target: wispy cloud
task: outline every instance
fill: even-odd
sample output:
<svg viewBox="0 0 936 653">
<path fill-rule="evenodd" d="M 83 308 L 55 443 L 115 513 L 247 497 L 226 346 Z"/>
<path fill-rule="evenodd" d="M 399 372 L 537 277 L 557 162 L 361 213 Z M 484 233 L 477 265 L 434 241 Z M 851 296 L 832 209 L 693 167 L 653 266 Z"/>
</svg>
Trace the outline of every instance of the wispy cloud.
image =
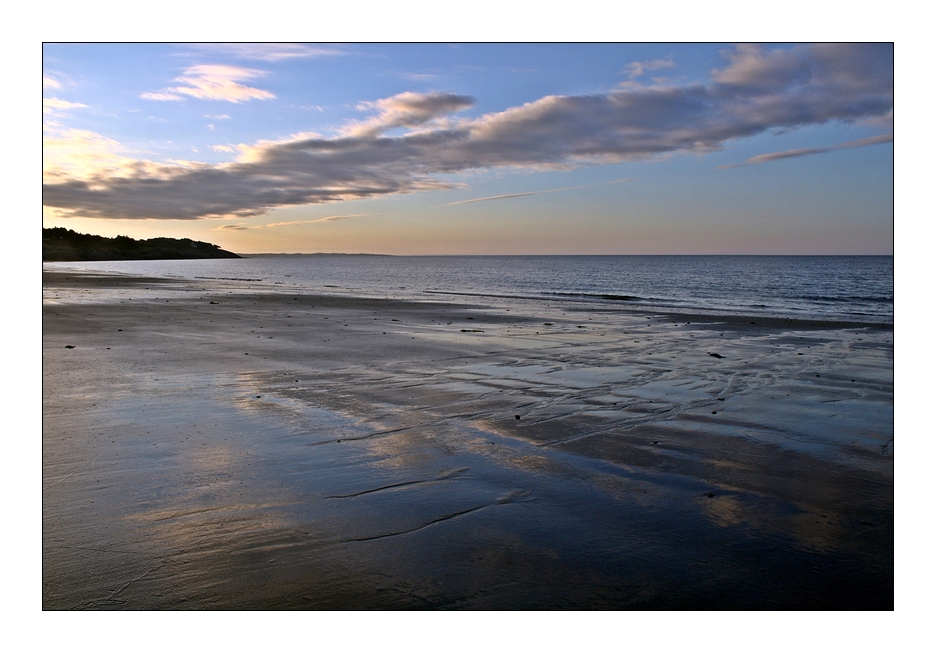
<svg viewBox="0 0 936 653">
<path fill-rule="evenodd" d="M 212 230 L 239 230 L 274 228 L 334 221 L 366 216 L 375 214 L 347 214 L 343 215 L 336 215 L 310 220 L 288 221 L 279 222 L 260 225 L 247 226 L 242 224 L 229 224 L 216 227 Z"/>
<path fill-rule="evenodd" d="M 458 201 L 445 204 L 441 206 L 452 206 L 477 202 L 505 199 L 558 192 L 563 191 L 595 187 L 633 181 L 633 178 L 625 178 L 602 183 L 568 187 L 553 189 L 506 194 Z"/>
<path fill-rule="evenodd" d="M 239 146 L 236 162 L 184 167 L 140 161 L 122 166 L 118 172 L 106 167 L 92 177 L 71 178 L 65 170 L 50 170 L 43 188 L 44 203 L 83 217 L 115 218 L 189 219 L 262 215 L 273 208 L 359 199 L 455 187 L 448 174 L 493 169 L 569 169 L 584 165 L 641 161 L 679 153 L 703 154 L 719 150 L 728 142 L 768 132 L 829 123 L 851 123 L 889 114 L 893 108 L 893 47 L 889 44 L 823 44 L 772 50 L 747 46 L 727 52 L 728 65 L 712 73 L 711 83 L 649 87 L 630 87 L 603 94 L 576 96 L 547 96 L 533 102 L 473 118 L 458 119 L 450 114 L 472 105 L 472 98 L 450 94 L 403 94 L 363 105 L 379 114 L 372 119 L 348 124 L 343 134 L 329 139 L 316 134 L 298 134 L 286 139 Z M 385 135 L 394 126 L 410 129 L 402 135 Z"/>
<path fill-rule="evenodd" d="M 61 83 L 52 76 L 50 75 L 43 74 L 42 80 L 43 82 L 43 88 L 50 88 L 61 89 L 62 87 Z"/>
<path fill-rule="evenodd" d="M 192 44 L 188 47 L 207 53 L 225 55 L 244 60 L 257 60 L 271 62 L 300 58 L 345 55 L 349 53 L 341 48 L 294 43 L 236 43 L 234 44 Z"/>
<path fill-rule="evenodd" d="M 357 106 L 361 110 L 377 109 L 380 114 L 368 120 L 350 123 L 344 130 L 348 135 L 360 138 L 369 138 L 396 127 L 415 127 L 423 125 L 436 118 L 469 108 L 474 104 L 474 99 L 468 96 L 437 92 L 425 94 L 407 92 L 373 102 L 364 102 Z"/>
<path fill-rule="evenodd" d="M 866 146 L 893 141 L 893 134 L 889 134 L 860 139 L 826 147 L 797 149 L 763 154 L 752 157 L 742 163 L 719 166 L 715 169 L 726 169 L 766 163 L 778 160 L 824 153 L 840 150 Z"/>
<path fill-rule="evenodd" d="M 441 75 L 428 73 L 401 73 L 400 77 L 408 81 L 421 82 L 435 81 L 441 79 Z"/>
<path fill-rule="evenodd" d="M 87 108 L 86 104 L 72 102 L 55 98 L 43 98 L 43 114 L 60 114 L 72 109 L 81 108 Z"/>
<path fill-rule="evenodd" d="M 633 62 L 627 65 L 622 72 L 622 74 L 627 74 L 632 81 L 648 72 L 676 66 L 671 57 L 666 59 L 658 59 L 649 61 Z"/>
<path fill-rule="evenodd" d="M 177 93 L 164 91 L 160 92 L 143 92 L 139 97 L 143 99 L 154 101 L 183 101 L 185 98 Z"/>
<path fill-rule="evenodd" d="M 265 71 L 226 65 L 197 65 L 185 69 L 184 74 L 174 80 L 184 85 L 141 94 L 140 98 L 157 101 L 182 101 L 186 96 L 204 100 L 214 100 L 238 103 L 256 99 L 262 100 L 275 99 L 275 95 L 268 91 L 244 85 L 238 82 L 265 76 Z"/>
<path fill-rule="evenodd" d="M 494 200 L 520 197 L 551 192 L 556 192 L 549 189 L 549 191 L 535 191 L 507 194 L 478 198 L 453 202 L 442 205 L 443 206 L 451 206 L 470 203 Z"/>
<path fill-rule="evenodd" d="M 319 218 L 311 220 L 281 222 L 259 225 L 255 228 L 268 228 L 318 223 L 341 220 L 372 215 L 363 213 L 361 214 L 354 214 L 336 215 Z"/>
</svg>

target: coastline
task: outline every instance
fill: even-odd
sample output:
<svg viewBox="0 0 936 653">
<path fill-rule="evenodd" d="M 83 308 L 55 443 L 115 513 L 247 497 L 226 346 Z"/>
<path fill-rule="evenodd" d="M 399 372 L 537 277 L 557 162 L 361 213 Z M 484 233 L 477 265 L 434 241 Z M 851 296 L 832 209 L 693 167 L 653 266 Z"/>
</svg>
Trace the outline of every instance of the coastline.
<svg viewBox="0 0 936 653">
<path fill-rule="evenodd" d="M 255 292 L 235 281 L 154 279 L 43 271 L 43 608 L 446 608 L 893 609 L 893 330 L 861 324 L 641 313 L 517 301 L 509 309 L 482 304 L 320 296 L 297 291 Z"/>
</svg>

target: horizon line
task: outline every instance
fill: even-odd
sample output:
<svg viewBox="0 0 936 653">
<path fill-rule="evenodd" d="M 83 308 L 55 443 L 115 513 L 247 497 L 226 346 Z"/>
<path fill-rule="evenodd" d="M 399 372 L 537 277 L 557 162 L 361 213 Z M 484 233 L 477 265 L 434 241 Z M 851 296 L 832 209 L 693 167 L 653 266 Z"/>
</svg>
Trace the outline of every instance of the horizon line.
<svg viewBox="0 0 936 653">
<path fill-rule="evenodd" d="M 232 252 L 242 257 L 257 256 L 372 256 L 399 257 L 580 257 L 584 256 L 601 257 L 632 256 L 682 256 L 759 257 L 851 257 L 889 256 L 893 257 L 894 253 L 882 254 L 867 253 L 863 254 L 837 254 L 833 253 L 817 254 L 806 253 L 762 254 L 743 254 L 696 253 L 690 254 L 684 253 L 674 254 L 670 253 L 612 254 L 491 254 L 397 254 L 358 252 L 256 252 L 250 253 Z"/>
</svg>

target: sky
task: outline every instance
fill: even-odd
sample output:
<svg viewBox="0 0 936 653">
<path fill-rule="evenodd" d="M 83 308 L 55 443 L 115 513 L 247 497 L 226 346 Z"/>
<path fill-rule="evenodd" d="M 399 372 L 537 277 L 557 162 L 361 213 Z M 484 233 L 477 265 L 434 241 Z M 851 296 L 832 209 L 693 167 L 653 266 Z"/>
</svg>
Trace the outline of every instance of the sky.
<svg viewBox="0 0 936 653">
<path fill-rule="evenodd" d="M 409 255 L 436 254 L 892 254 L 894 233 L 893 140 L 894 53 L 892 44 L 227 44 L 48 44 L 43 44 L 43 225 L 108 236 L 193 238 L 240 253 L 358 252 Z"/>
</svg>

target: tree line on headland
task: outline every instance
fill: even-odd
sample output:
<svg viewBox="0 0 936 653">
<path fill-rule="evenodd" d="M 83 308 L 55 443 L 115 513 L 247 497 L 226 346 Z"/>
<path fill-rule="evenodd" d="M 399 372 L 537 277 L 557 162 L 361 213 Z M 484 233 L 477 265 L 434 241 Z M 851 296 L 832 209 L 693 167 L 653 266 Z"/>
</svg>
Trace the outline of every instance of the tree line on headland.
<svg viewBox="0 0 936 653">
<path fill-rule="evenodd" d="M 113 238 L 78 233 L 72 230 L 63 228 L 43 228 L 42 248 L 44 261 L 143 260 L 241 258 L 236 254 L 222 249 L 216 245 L 186 238 L 178 239 L 164 237 L 139 240 L 119 235 Z"/>
</svg>

